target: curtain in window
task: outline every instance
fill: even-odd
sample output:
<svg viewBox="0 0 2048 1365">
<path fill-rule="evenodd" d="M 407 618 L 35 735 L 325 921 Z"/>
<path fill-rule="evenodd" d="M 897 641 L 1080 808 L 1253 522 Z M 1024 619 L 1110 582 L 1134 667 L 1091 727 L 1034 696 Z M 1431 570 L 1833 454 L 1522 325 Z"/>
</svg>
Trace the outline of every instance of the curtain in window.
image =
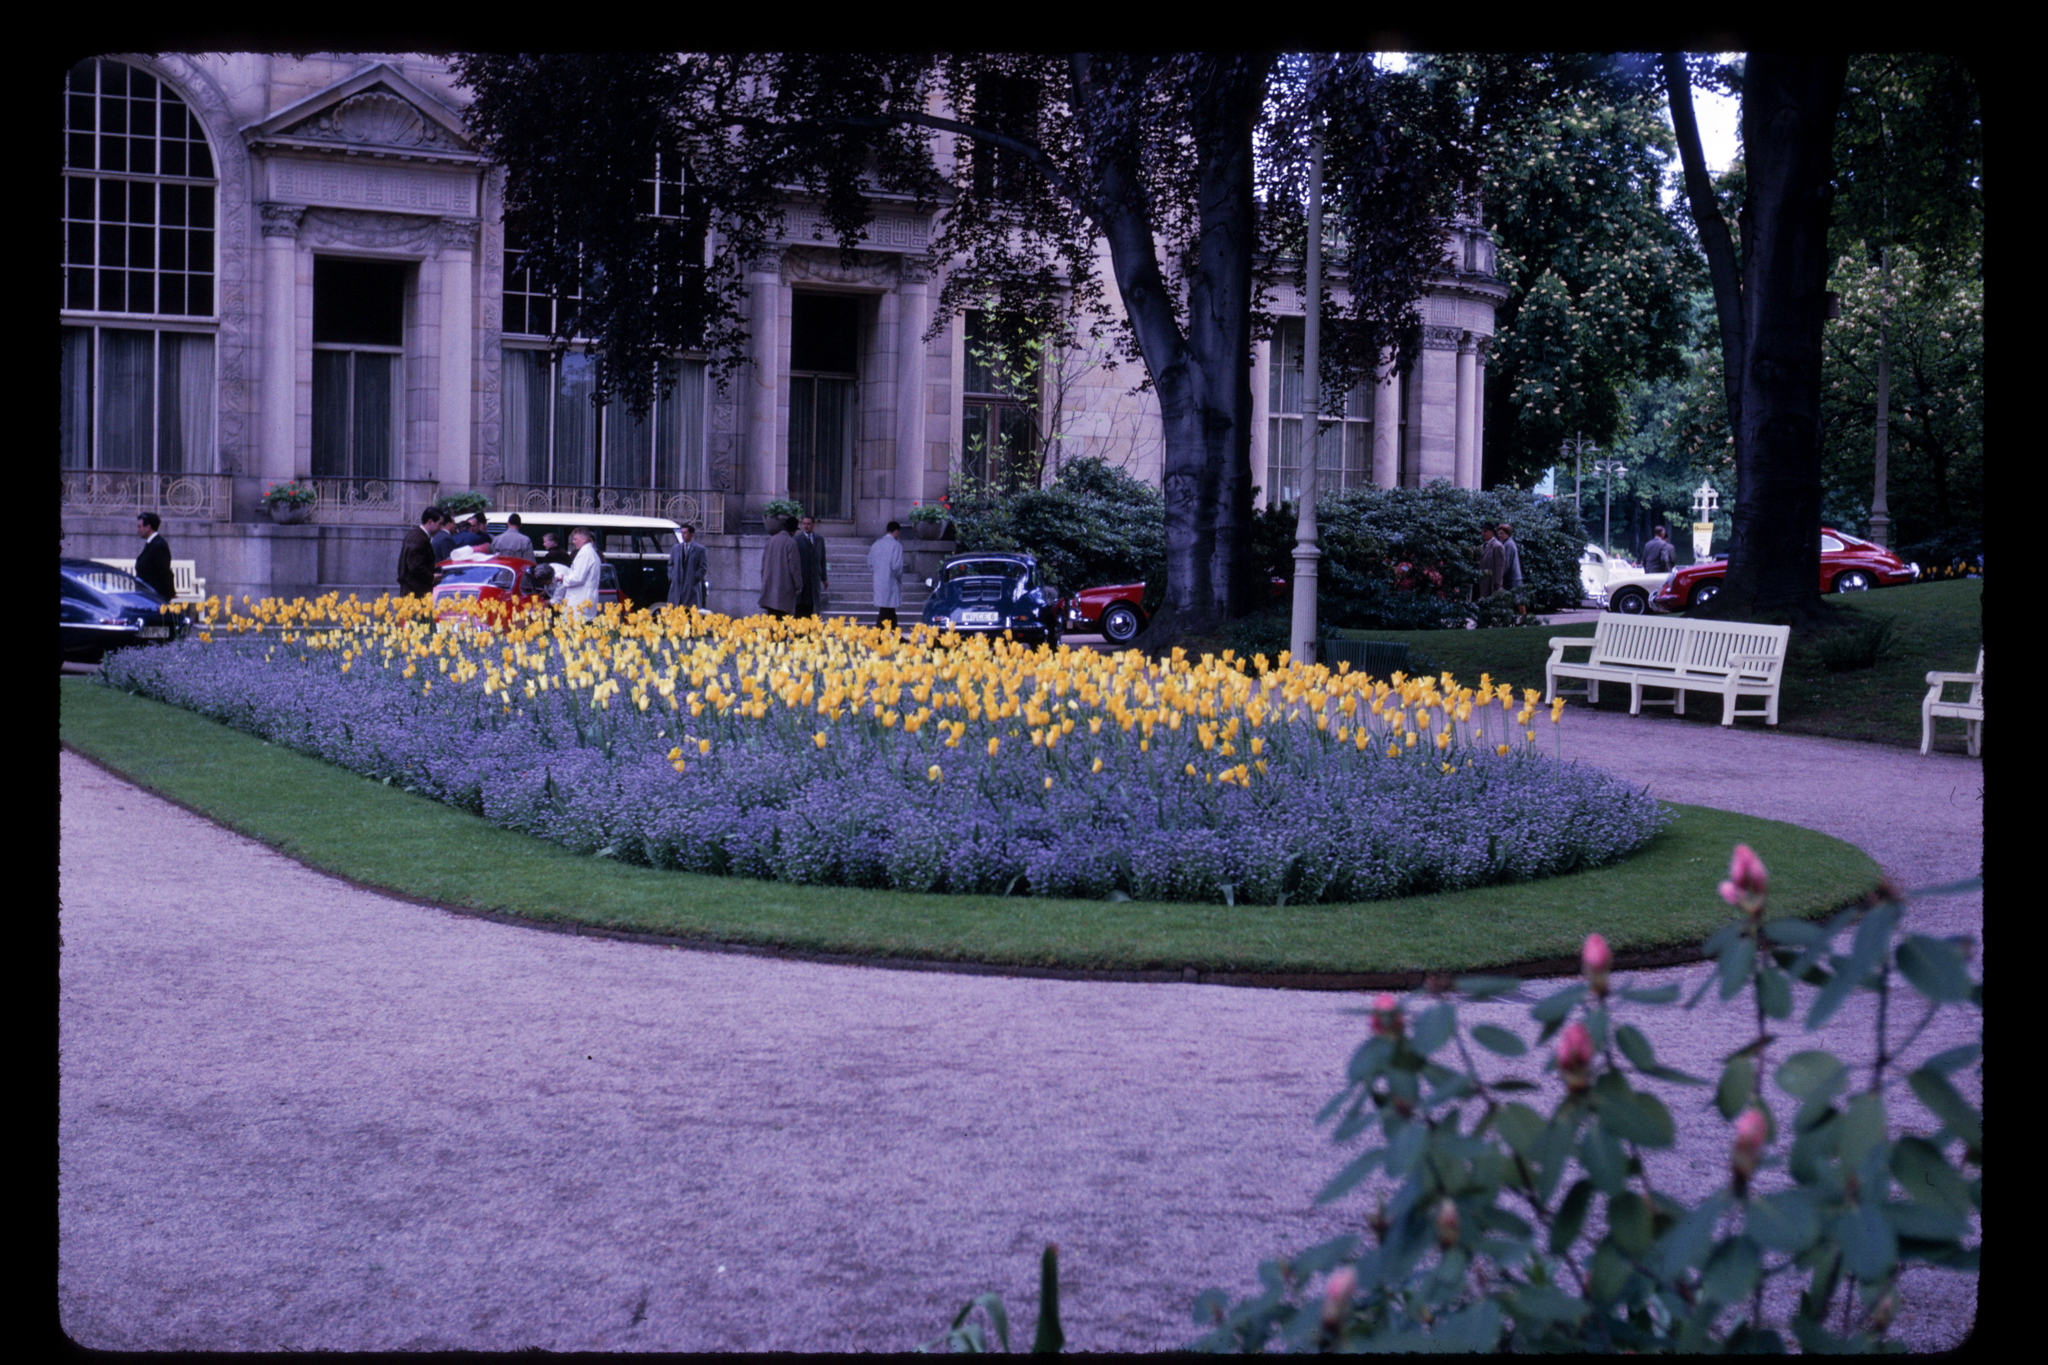
<svg viewBox="0 0 2048 1365">
<path fill-rule="evenodd" d="M 117 470 L 148 470 L 152 467 L 155 396 L 155 336 L 153 332 L 103 328 L 100 335 L 99 467 Z"/>
<path fill-rule="evenodd" d="M 704 421 L 706 366 L 702 361 L 676 361 L 674 382 L 660 411 L 661 423 L 656 436 L 656 481 L 661 488 L 702 489 L 708 486 L 704 466 Z"/>
<path fill-rule="evenodd" d="M 548 406 L 551 378 L 547 352 L 507 348 L 503 352 L 503 453 L 507 480 L 515 483 L 545 485 L 548 481 Z"/>
<path fill-rule="evenodd" d="M 161 387 L 162 403 L 158 420 L 157 470 L 163 473 L 212 470 L 214 362 L 213 342 L 210 336 L 185 333 L 163 333 L 160 337 Z"/>
<path fill-rule="evenodd" d="M 591 485 L 597 482 L 597 410 L 592 400 L 596 374 L 596 359 L 585 354 L 571 352 L 561 357 L 555 384 L 553 484 L 574 486 Z"/>
</svg>

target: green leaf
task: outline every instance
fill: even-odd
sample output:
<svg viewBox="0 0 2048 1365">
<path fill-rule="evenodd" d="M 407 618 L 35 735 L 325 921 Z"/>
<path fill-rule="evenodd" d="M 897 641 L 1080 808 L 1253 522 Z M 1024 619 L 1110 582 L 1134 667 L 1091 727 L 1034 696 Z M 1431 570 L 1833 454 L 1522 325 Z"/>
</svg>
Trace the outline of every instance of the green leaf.
<svg viewBox="0 0 2048 1365">
<path fill-rule="evenodd" d="M 1042 1254 L 1040 1312 L 1031 1353 L 1040 1354 L 1057 1354 L 1063 1349 L 1065 1339 L 1059 1318 L 1057 1252 L 1057 1244 L 1048 1244 Z"/>
<path fill-rule="evenodd" d="M 1324 1188 L 1315 1199 L 1318 1204 L 1326 1204 L 1340 1197 L 1354 1187 L 1382 1163 L 1386 1154 L 1383 1149 L 1371 1149 L 1361 1154 L 1346 1165 Z"/>
<path fill-rule="evenodd" d="M 1502 1107 L 1494 1117 L 1495 1126 L 1512 1151 L 1526 1158 L 1531 1154 L 1547 1127 L 1545 1120 L 1532 1108 L 1520 1103 L 1511 1103 Z"/>
<path fill-rule="evenodd" d="M 1981 1119 L 1977 1112 L 1942 1074 L 1924 1067 L 1909 1074 L 1907 1078 L 1909 1086 L 1921 1101 L 1942 1123 L 1946 1128 L 1974 1149 L 1982 1147 Z"/>
<path fill-rule="evenodd" d="M 1765 1016 L 1776 1019 L 1785 1019 L 1790 1017 L 1792 1010 L 1792 999 L 1789 980 L 1785 973 L 1775 967 L 1766 965 L 1759 970 L 1757 978 L 1759 1004 Z"/>
<path fill-rule="evenodd" d="M 1824 932 L 1821 927 L 1807 920 L 1789 919 L 1772 920 L 1764 926 L 1764 934 L 1775 942 L 1799 946 L 1807 945 L 1824 940 Z"/>
<path fill-rule="evenodd" d="M 1870 1156 L 1885 1143 L 1887 1134 L 1885 1105 L 1881 1092 L 1864 1092 L 1854 1096 L 1845 1108 L 1839 1145 L 1840 1157 L 1844 1164 L 1853 1169 L 1862 1168 Z"/>
<path fill-rule="evenodd" d="M 1618 1073 L 1610 1071 L 1602 1075 L 1595 1087 L 1599 1125 L 1621 1140 L 1652 1148 L 1669 1147 L 1675 1140 L 1675 1124 L 1662 1101 L 1649 1092 L 1632 1090 Z"/>
<path fill-rule="evenodd" d="M 1948 1162 L 1939 1147 L 1924 1138 L 1906 1137 L 1893 1146 L 1889 1163 L 1892 1174 L 1909 1199 L 1947 1213 L 1967 1215 L 1971 1208 L 1968 1183 Z"/>
<path fill-rule="evenodd" d="M 1726 1240 L 1714 1248 L 1701 1281 L 1702 1292 L 1709 1298 L 1723 1305 L 1742 1303 L 1752 1294 L 1762 1272 L 1762 1255 L 1755 1242 L 1744 1235 Z"/>
<path fill-rule="evenodd" d="M 1588 988 L 1584 982 L 1579 982 L 1558 991 L 1540 1001 L 1531 1008 L 1531 1017 L 1538 1022 L 1548 1024 L 1562 1022 L 1584 997 Z"/>
<path fill-rule="evenodd" d="M 1425 1056 L 1432 1054 L 1446 1042 L 1456 1030 L 1456 1008 L 1448 1003 L 1440 1003 L 1425 1011 L 1414 1021 L 1411 1037 L 1411 1044 L 1415 1050 Z"/>
<path fill-rule="evenodd" d="M 1819 1236 L 1820 1226 L 1812 1195 L 1804 1189 L 1793 1189 L 1749 1201 L 1746 1231 L 1751 1238 L 1764 1247 L 1796 1254 L 1806 1249 Z"/>
<path fill-rule="evenodd" d="M 1626 1189 L 1628 1172 L 1626 1156 L 1616 1135 L 1605 1126 L 1597 1124 L 1589 1128 L 1579 1145 L 1579 1159 L 1588 1176 L 1601 1192 L 1611 1195 L 1618 1194 Z"/>
<path fill-rule="evenodd" d="M 1715 1104 L 1724 1119 L 1733 1120 L 1747 1105 L 1755 1088 L 1755 1062 L 1752 1054 L 1745 1052 L 1732 1057 L 1725 1065 L 1716 1090 Z"/>
<path fill-rule="evenodd" d="M 1918 992 L 1930 1000 L 1940 1002 L 1960 1001 L 1967 997 L 1971 982 L 1961 950 L 1947 941 L 1914 934 L 1900 944 L 1895 955 L 1900 972 Z"/>
<path fill-rule="evenodd" d="M 1897 1237 L 1922 1242 L 1945 1244 L 1958 1244 L 1968 1231 L 1968 1222 L 1964 1215 L 1918 1203 L 1888 1202 L 1878 1207 Z"/>
<path fill-rule="evenodd" d="M 1579 1236 L 1589 1209 L 1594 1186 L 1589 1180 L 1580 1179 L 1569 1189 L 1553 1220 L 1548 1243 L 1550 1252 L 1554 1255 L 1564 1256 Z"/>
<path fill-rule="evenodd" d="M 1946 1050 L 1928 1059 L 1923 1068 L 1947 1075 L 1976 1061 L 1982 1050 L 1979 1044 L 1964 1044 L 1957 1047 Z"/>
<path fill-rule="evenodd" d="M 1519 1056 L 1528 1052 L 1528 1046 L 1519 1036 L 1504 1028 L 1491 1024 L 1478 1024 L 1471 1031 L 1473 1040 L 1490 1051 L 1503 1056 Z"/>
<path fill-rule="evenodd" d="M 1725 1196 L 1717 1194 L 1710 1196 L 1696 1208 L 1690 1210 L 1658 1239 L 1659 1264 L 1661 1275 L 1668 1281 L 1675 1281 L 1686 1271 L 1700 1266 L 1713 1250 L 1716 1225 L 1728 1202 Z"/>
<path fill-rule="evenodd" d="M 1653 1049 L 1647 1037 L 1633 1025 L 1620 1025 L 1616 1031 L 1616 1041 L 1625 1058 L 1639 1071 L 1647 1071 L 1656 1065 Z"/>
<path fill-rule="evenodd" d="M 1801 1100 L 1827 1102 L 1847 1083 L 1847 1072 L 1840 1060 L 1830 1053 L 1818 1050 L 1808 1050 L 1793 1054 L 1777 1071 L 1776 1080 L 1781 1089 Z"/>
<path fill-rule="evenodd" d="M 1557 1323 L 1576 1326 L 1589 1314 L 1591 1308 L 1584 1301 L 1565 1293 L 1551 1285 L 1524 1285 L 1516 1288 L 1509 1297 L 1508 1309 L 1519 1325 L 1525 1322 Z"/>
<path fill-rule="evenodd" d="M 1722 1000 L 1733 998 L 1749 980 L 1755 957 L 1754 940 L 1743 938 L 1736 941 L 1719 959 L 1718 968 L 1719 995 Z"/>
<path fill-rule="evenodd" d="M 1867 1205 L 1857 1205 L 1845 1210 L 1834 1219 L 1832 1231 L 1842 1247 L 1844 1266 L 1857 1278 L 1867 1283 L 1878 1281 L 1890 1274 L 1898 1259 L 1898 1245 L 1892 1226 L 1878 1210 Z"/>
<path fill-rule="evenodd" d="M 1631 1258 L 1640 1259 L 1647 1256 L 1653 1244 L 1653 1211 L 1648 1201 L 1633 1191 L 1609 1197 L 1606 1204 L 1611 1239 L 1616 1246 Z"/>
</svg>

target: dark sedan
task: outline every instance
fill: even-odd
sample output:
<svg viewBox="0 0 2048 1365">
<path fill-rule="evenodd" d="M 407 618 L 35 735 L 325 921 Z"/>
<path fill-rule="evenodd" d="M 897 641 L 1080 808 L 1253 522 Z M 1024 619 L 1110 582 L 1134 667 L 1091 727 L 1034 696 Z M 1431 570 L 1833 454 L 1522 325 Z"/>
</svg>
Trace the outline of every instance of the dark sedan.
<svg viewBox="0 0 2048 1365">
<path fill-rule="evenodd" d="M 185 626 L 185 618 L 132 574 L 91 560 L 60 559 L 60 647 L 62 660 L 98 661 L 108 649 L 175 638 Z"/>
<path fill-rule="evenodd" d="M 1035 556 L 1010 552 L 982 552 L 947 559 L 936 578 L 925 580 L 931 592 L 922 612 L 922 623 L 942 631 L 999 636 L 1006 632 L 1020 642 L 1058 646 L 1061 630 L 1061 606 L 1058 592 L 1044 584 Z"/>
</svg>

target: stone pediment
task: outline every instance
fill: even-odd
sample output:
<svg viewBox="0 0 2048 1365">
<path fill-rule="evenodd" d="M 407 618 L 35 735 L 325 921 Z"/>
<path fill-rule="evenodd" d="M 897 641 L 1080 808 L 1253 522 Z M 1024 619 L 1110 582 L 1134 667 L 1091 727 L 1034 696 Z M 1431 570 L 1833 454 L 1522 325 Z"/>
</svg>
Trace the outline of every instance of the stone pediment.
<svg viewBox="0 0 2048 1365">
<path fill-rule="evenodd" d="M 273 153 L 326 153 L 414 161 L 478 165 L 483 160 L 468 138 L 459 115 L 386 62 L 377 64 L 244 128 L 243 135 L 252 149 Z"/>
</svg>

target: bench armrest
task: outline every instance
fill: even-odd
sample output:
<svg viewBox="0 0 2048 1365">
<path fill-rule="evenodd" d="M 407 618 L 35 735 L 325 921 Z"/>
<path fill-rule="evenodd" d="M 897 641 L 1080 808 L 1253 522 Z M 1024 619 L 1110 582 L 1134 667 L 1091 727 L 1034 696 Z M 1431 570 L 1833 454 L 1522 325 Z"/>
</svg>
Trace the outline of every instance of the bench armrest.
<svg viewBox="0 0 2048 1365">
<path fill-rule="evenodd" d="M 1977 673 L 1947 672 L 1928 672 L 1925 678 L 1930 687 L 1950 683 L 1977 683 L 1982 681 L 1982 675 Z"/>
</svg>

